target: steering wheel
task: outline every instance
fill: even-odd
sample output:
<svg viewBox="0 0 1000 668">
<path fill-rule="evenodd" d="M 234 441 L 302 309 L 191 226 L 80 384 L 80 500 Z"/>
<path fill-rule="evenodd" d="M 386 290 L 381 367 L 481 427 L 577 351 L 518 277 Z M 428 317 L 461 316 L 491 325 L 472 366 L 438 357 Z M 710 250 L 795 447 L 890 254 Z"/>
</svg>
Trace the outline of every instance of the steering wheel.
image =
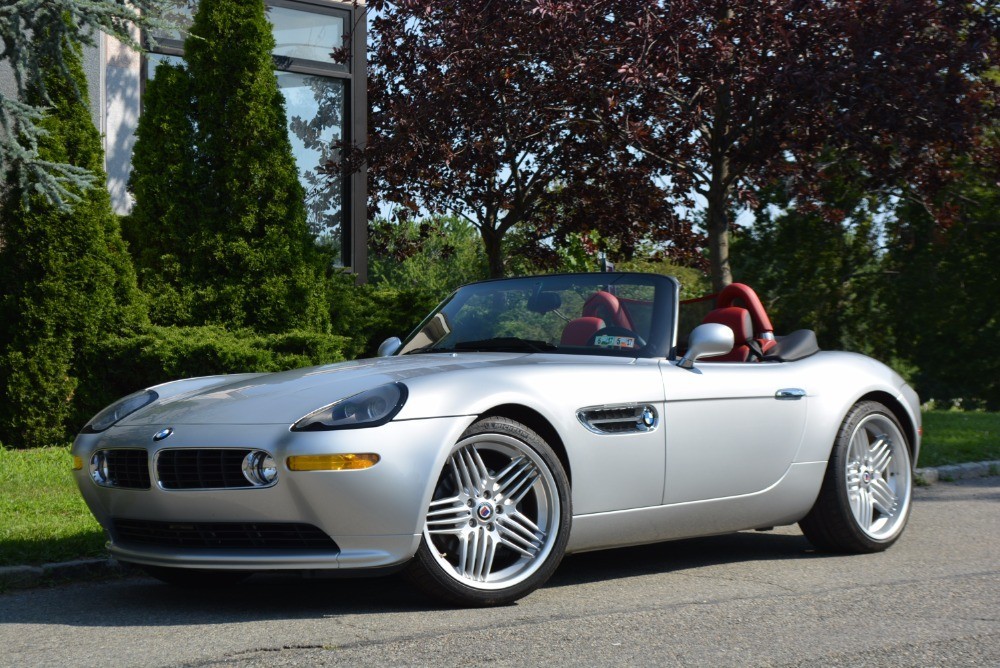
<svg viewBox="0 0 1000 668">
<path fill-rule="evenodd" d="M 609 326 L 601 329 L 594 333 L 587 341 L 586 345 L 625 350 L 636 349 L 644 347 L 647 343 L 637 333 L 632 330 L 623 327 L 615 326 Z M 632 339 L 633 345 L 617 345 L 609 342 L 613 340 L 624 343 L 628 339 Z M 602 343 L 597 343 L 605 337 Z"/>
</svg>

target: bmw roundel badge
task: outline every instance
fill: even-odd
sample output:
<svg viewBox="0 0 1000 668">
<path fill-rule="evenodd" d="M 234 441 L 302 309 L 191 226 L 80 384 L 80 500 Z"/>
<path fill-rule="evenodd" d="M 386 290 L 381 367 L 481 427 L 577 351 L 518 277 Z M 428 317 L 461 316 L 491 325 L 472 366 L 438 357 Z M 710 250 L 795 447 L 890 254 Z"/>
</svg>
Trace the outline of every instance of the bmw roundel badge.
<svg viewBox="0 0 1000 668">
<path fill-rule="evenodd" d="M 162 441 L 168 437 L 173 433 L 173 429 L 168 427 L 161 430 L 156 433 L 153 437 L 154 442 Z"/>
<path fill-rule="evenodd" d="M 648 406 L 644 408 L 644 409 L 641 415 L 641 419 L 644 426 L 648 428 L 652 428 L 655 422 L 655 415 L 652 409 Z"/>
</svg>

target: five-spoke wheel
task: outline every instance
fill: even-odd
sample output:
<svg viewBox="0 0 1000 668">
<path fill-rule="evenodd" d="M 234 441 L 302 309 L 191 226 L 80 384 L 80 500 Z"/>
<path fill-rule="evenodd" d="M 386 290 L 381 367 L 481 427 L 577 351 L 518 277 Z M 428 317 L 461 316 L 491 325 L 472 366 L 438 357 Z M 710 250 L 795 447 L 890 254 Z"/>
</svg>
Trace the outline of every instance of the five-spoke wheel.
<svg viewBox="0 0 1000 668">
<path fill-rule="evenodd" d="M 845 418 L 834 446 L 823 485 L 813 509 L 800 523 L 803 533 L 818 547 L 837 551 L 868 552 L 884 550 L 897 539 L 905 527 L 909 515 L 912 480 L 910 456 L 907 441 L 894 415 L 884 405 L 871 401 L 856 404 Z"/>
<path fill-rule="evenodd" d="M 495 417 L 482 420 L 471 426 L 451 451 L 435 487 L 427 513 L 421 546 L 409 569 L 412 579 L 423 589 L 440 598 L 465 605 L 497 605 L 519 599 L 545 582 L 561 560 L 568 538 L 571 513 L 569 487 L 565 472 L 551 448 L 535 433 L 513 420 Z"/>
</svg>

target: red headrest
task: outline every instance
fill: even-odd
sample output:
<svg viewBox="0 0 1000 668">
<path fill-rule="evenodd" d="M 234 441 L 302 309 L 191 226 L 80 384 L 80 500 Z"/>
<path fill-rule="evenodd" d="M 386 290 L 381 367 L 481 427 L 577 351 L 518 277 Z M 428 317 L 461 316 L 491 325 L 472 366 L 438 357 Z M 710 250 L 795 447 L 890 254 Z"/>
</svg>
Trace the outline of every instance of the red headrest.
<svg viewBox="0 0 1000 668">
<path fill-rule="evenodd" d="M 727 307 L 713 310 L 707 314 L 702 323 L 715 323 L 722 324 L 733 330 L 735 345 L 739 346 L 754 338 L 753 326 L 750 312 L 746 309 L 738 307 Z"/>
<path fill-rule="evenodd" d="M 766 333 L 773 332 L 773 327 L 763 306 L 753 289 L 743 283 L 732 283 L 724 288 L 719 294 L 716 305 L 720 309 L 732 306 L 736 299 L 741 299 L 749 311 L 753 326 L 759 337 Z"/>
<path fill-rule="evenodd" d="M 616 326 L 633 329 L 632 324 L 629 320 L 627 315 L 622 309 L 618 298 L 608 292 L 602 290 L 594 293 L 587 301 L 582 308 L 582 317 L 597 317 Z"/>
</svg>

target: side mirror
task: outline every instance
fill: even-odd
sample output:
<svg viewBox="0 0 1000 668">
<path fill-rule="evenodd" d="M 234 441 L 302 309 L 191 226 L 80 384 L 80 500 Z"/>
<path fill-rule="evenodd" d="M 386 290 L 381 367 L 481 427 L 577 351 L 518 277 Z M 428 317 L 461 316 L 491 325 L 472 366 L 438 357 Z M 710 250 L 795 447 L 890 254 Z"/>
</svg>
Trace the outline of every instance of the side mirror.
<svg viewBox="0 0 1000 668">
<path fill-rule="evenodd" d="M 689 346 L 683 358 L 676 362 L 678 366 L 685 369 L 691 369 L 694 365 L 694 361 L 701 358 L 722 355 L 730 352 L 734 346 L 734 332 L 728 327 L 718 323 L 707 323 L 697 326 L 692 332 L 689 339 Z"/>
<path fill-rule="evenodd" d="M 377 353 L 378 357 L 386 357 L 394 355 L 400 348 L 402 344 L 401 340 L 397 337 L 391 337 L 383 341 L 379 347 Z"/>
</svg>

